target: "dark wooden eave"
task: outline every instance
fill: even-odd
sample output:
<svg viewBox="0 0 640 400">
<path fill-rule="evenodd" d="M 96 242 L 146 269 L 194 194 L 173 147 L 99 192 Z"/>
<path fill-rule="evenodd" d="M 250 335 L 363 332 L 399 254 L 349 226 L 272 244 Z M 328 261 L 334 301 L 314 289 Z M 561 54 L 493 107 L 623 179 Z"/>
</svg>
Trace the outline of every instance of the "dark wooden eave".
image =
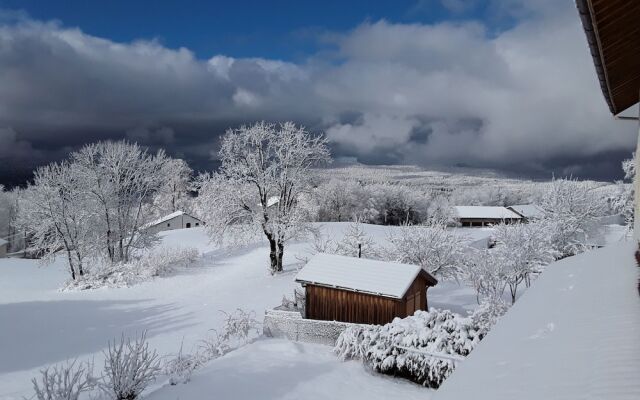
<svg viewBox="0 0 640 400">
<path fill-rule="evenodd" d="M 640 89 L 640 0 L 575 0 L 586 35 L 603 94 L 611 112 L 616 115 L 637 103 Z"/>
</svg>

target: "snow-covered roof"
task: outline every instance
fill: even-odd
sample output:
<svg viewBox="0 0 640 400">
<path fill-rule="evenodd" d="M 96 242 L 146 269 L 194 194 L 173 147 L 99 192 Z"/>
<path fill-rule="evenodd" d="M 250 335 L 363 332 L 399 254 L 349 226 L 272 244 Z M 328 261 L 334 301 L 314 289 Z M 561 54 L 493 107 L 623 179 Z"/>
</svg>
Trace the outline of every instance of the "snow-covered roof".
<svg viewBox="0 0 640 400">
<path fill-rule="evenodd" d="M 522 218 L 520 215 L 504 207 L 492 206 L 455 206 L 455 212 L 459 218 L 475 218 L 498 219 L 518 219 Z"/>
<path fill-rule="evenodd" d="M 549 266 L 473 351 L 467 359 L 461 362 L 432 398 L 436 400 L 473 399 L 477 400 L 604 399 L 611 400 L 640 399 L 640 296 L 638 292 L 638 280 L 640 269 L 635 265 L 634 252 L 638 245 L 632 241 L 616 244 L 564 259 Z"/>
<path fill-rule="evenodd" d="M 0 238 L 0 246 L 1 246 L 8 243 L 8 241 L 4 239 Z"/>
<path fill-rule="evenodd" d="M 165 216 L 149 223 L 144 226 L 146 228 L 157 225 L 161 224 L 174 218 L 179 216 L 186 215 L 199 220 L 199 219 L 179 210 Z"/>
<path fill-rule="evenodd" d="M 342 256 L 333 254 L 319 253 L 312 258 L 296 276 L 296 282 L 315 284 L 321 286 L 325 286 L 401 299 L 422 270 L 420 266 L 396 263 L 360 258 Z M 434 278 L 430 277 L 436 282 Z"/>
<path fill-rule="evenodd" d="M 525 204 L 521 205 L 514 205 L 507 207 L 509 208 L 526 218 L 543 218 L 545 214 L 544 210 L 540 207 L 534 204 Z"/>
</svg>

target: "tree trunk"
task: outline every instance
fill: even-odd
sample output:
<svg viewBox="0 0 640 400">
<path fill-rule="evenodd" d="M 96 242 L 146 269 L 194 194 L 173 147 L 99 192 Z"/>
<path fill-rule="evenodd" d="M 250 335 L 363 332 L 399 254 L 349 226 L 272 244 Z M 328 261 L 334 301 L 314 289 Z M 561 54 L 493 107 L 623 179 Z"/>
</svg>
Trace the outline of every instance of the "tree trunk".
<svg viewBox="0 0 640 400">
<path fill-rule="evenodd" d="M 278 248 L 277 244 L 275 240 L 272 236 L 268 235 L 267 237 L 269 242 L 270 248 L 270 272 L 273 274 L 277 272 L 278 272 Z"/>
<path fill-rule="evenodd" d="M 280 242 L 278 242 L 277 249 L 277 267 L 276 271 L 279 272 L 283 271 L 283 265 L 284 247 L 284 243 Z"/>
</svg>

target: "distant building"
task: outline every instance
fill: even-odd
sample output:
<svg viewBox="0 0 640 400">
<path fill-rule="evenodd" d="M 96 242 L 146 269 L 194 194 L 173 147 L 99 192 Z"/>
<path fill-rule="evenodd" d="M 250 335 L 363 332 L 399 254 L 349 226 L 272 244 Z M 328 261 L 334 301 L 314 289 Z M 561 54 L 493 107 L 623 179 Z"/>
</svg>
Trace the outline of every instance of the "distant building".
<svg viewBox="0 0 640 400">
<path fill-rule="evenodd" d="M 462 226 L 471 227 L 478 227 L 489 226 L 501 223 L 510 223 L 522 221 L 523 217 L 517 213 L 504 207 L 492 206 L 455 206 L 454 211 Z"/>
<path fill-rule="evenodd" d="M 177 211 L 157 220 L 145 225 L 144 229 L 151 232 L 156 233 L 169 230 L 191 228 L 205 225 L 203 221 L 182 211 Z"/>
<path fill-rule="evenodd" d="M 297 275 L 295 280 L 305 286 L 305 318 L 311 319 L 369 324 L 385 324 L 397 317 L 402 318 L 413 315 L 416 310 L 427 310 L 427 288 L 437 284 L 437 280 L 419 266 L 387 262 L 375 260 L 320 253 L 313 257 Z"/>
<path fill-rule="evenodd" d="M 545 211 L 540 207 L 534 204 L 526 204 L 522 205 L 513 205 L 506 208 L 517 213 L 527 220 L 529 221 L 543 218 L 545 215 Z"/>
<path fill-rule="evenodd" d="M 0 258 L 5 258 L 7 255 L 8 245 L 8 241 L 5 240 L 0 238 Z"/>
</svg>

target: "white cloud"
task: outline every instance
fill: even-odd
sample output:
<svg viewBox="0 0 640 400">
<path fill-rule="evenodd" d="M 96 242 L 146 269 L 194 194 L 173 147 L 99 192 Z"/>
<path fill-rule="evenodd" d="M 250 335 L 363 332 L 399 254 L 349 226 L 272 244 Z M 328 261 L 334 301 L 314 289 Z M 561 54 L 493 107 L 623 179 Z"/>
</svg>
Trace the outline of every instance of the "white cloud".
<svg viewBox="0 0 640 400">
<path fill-rule="evenodd" d="M 199 61 L 189 49 L 169 49 L 154 41 L 116 43 L 55 24 L 26 20 L 0 27 L 0 119 L 34 141 L 52 128 L 76 130 L 87 127 L 97 132 L 119 130 L 149 141 L 154 135 L 167 136 L 162 141 L 178 142 L 185 133 L 175 126 L 186 123 L 209 124 L 217 130 L 201 136 L 189 135 L 188 146 L 214 142 L 214 135 L 225 131 L 220 126 L 262 119 L 278 120 L 291 119 L 324 129 L 342 156 L 356 155 L 364 159 L 444 165 L 462 163 L 512 169 L 513 164 L 532 165 L 544 170 L 546 163 L 564 158 L 585 163 L 598 154 L 631 150 L 635 139 L 634 127 L 613 121 L 602 98 L 577 14 L 572 4 L 511 0 L 494 7 L 519 18 L 513 28 L 496 34 L 479 22 L 427 24 L 396 24 L 385 21 L 367 22 L 346 33 L 331 35 L 337 59 L 327 62 L 320 53 L 299 64 L 259 58 L 233 58 L 222 55 Z M 170 129 L 171 135 L 162 132 L 142 126 Z M 459 2 L 446 3 L 455 8 Z"/>
</svg>

